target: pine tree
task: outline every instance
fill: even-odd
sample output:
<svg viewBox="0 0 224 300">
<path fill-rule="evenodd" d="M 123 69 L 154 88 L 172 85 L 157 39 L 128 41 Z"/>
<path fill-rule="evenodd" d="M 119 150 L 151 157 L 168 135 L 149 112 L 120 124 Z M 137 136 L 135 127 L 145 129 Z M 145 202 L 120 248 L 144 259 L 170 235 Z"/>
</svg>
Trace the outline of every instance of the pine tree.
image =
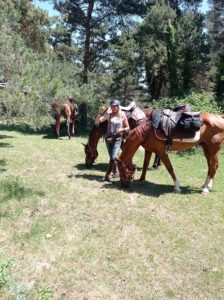
<svg viewBox="0 0 224 300">
<path fill-rule="evenodd" d="M 172 24 L 171 23 L 170 19 L 168 20 L 167 31 L 167 46 L 168 60 L 167 64 L 168 66 L 168 74 L 170 86 L 170 93 L 169 91 L 170 96 L 177 96 L 179 92 L 178 82 L 177 69 L 177 48 L 175 34 L 175 30 Z"/>
</svg>

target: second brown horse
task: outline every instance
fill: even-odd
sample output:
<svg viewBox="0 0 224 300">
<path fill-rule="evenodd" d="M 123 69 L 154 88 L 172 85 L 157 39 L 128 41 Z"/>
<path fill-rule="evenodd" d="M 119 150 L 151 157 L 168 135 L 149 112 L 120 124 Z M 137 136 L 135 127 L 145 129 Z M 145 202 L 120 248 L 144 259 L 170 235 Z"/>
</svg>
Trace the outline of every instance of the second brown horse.
<svg viewBox="0 0 224 300">
<path fill-rule="evenodd" d="M 160 157 L 174 182 L 174 192 L 181 192 L 179 182 L 174 172 L 173 167 L 167 154 L 167 148 L 166 141 L 158 137 L 155 130 L 150 119 L 147 123 L 140 125 L 133 130 L 127 139 L 122 149 L 122 153 L 118 159 L 118 166 L 120 173 L 121 182 L 128 184 L 131 180 L 135 169 L 132 163 L 133 156 L 141 144 L 145 149 L 145 158 L 142 177 L 143 178 L 150 160 L 151 155 L 154 151 Z M 190 142 L 182 141 L 182 139 L 173 141 L 172 146 L 172 151 L 182 151 L 193 147 L 199 145 L 203 148 L 204 154 L 207 161 L 208 169 L 207 175 L 202 192 L 207 194 L 212 189 L 213 181 L 215 175 L 218 167 L 218 155 L 224 142 L 224 122 L 223 115 L 218 115 L 206 113 L 200 114 L 200 119 L 203 125 L 200 129 L 200 134 L 198 139 Z"/>
</svg>

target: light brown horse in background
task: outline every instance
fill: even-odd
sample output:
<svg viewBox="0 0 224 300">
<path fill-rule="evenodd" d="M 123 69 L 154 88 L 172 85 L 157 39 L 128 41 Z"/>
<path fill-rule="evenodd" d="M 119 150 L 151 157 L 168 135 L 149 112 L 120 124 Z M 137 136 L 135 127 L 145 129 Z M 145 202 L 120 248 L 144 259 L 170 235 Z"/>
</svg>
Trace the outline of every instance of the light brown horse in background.
<svg viewBox="0 0 224 300">
<path fill-rule="evenodd" d="M 161 159 L 172 178 L 174 182 L 174 192 L 181 192 L 179 182 L 174 172 L 173 167 L 167 154 L 167 149 L 166 140 L 158 137 L 150 119 L 149 122 L 140 125 L 134 129 L 132 131 L 123 146 L 121 155 L 118 159 L 118 166 L 120 174 L 121 183 L 127 184 L 131 182 L 135 169 L 132 163 L 133 156 L 141 144 L 145 149 L 145 157 L 143 171 L 143 178 L 153 152 L 157 154 Z M 173 140 L 172 145 L 172 151 L 182 151 L 193 147 L 199 145 L 202 147 L 207 161 L 208 169 L 207 175 L 202 192 L 207 194 L 212 189 L 213 181 L 215 175 L 218 167 L 218 156 L 223 143 L 224 143 L 224 122 L 223 115 L 219 115 L 206 113 L 200 114 L 200 119 L 203 124 L 200 129 L 200 136 L 198 140 L 189 142 L 178 140 Z"/>
<path fill-rule="evenodd" d="M 54 113 L 55 125 L 54 125 L 56 137 L 59 138 L 60 136 L 60 120 L 62 116 L 66 119 L 67 130 L 67 134 L 70 140 L 71 136 L 71 135 L 75 135 L 75 121 L 77 118 L 78 112 L 78 108 L 73 99 L 69 99 L 62 104 L 58 101 L 54 100 L 51 105 L 53 113 Z"/>
</svg>

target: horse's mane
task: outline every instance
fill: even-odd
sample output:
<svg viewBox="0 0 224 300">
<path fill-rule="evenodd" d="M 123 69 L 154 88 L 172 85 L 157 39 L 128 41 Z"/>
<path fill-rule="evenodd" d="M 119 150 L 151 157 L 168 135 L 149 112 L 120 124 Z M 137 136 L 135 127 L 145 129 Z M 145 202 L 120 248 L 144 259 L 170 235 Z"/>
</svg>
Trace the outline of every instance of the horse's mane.
<svg viewBox="0 0 224 300">
<path fill-rule="evenodd" d="M 146 108 L 142 109 L 148 119 L 150 117 L 153 111 L 154 110 L 149 108 Z"/>
<path fill-rule="evenodd" d="M 136 127 L 134 129 L 130 130 L 128 137 L 129 139 L 129 136 L 131 140 L 136 137 L 142 142 L 143 142 L 147 133 L 151 126 L 151 124 L 148 120 L 147 122 L 142 123 Z"/>
<path fill-rule="evenodd" d="M 89 135 L 89 143 L 90 141 L 91 140 L 97 138 L 95 137 L 100 137 L 106 132 L 107 126 L 107 121 L 106 121 L 104 122 L 103 122 L 98 125 L 94 124 L 91 129 Z"/>
</svg>

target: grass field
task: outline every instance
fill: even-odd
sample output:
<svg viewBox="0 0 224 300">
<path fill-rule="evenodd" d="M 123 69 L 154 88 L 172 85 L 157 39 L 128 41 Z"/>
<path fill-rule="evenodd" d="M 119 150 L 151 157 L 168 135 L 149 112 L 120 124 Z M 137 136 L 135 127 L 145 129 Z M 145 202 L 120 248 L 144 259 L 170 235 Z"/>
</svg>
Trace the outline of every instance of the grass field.
<svg viewBox="0 0 224 300">
<path fill-rule="evenodd" d="M 139 150 L 134 158 L 138 168 L 131 189 L 127 190 L 121 189 L 119 182 L 107 183 L 103 181 L 108 159 L 105 144 L 101 141 L 98 149 L 100 154 L 97 163 L 92 170 L 86 170 L 84 164 L 84 152 L 81 142 L 86 142 L 88 136 L 78 136 L 70 140 L 66 137 L 56 140 L 44 134 L 29 133 L 2 127 L 0 133 L 0 299 L 165 299 L 224 299 L 224 199 L 223 195 L 224 161 L 223 151 L 220 157 L 220 167 L 215 178 L 213 191 L 207 196 L 200 195 L 200 186 L 204 183 L 207 171 L 205 159 L 200 149 L 196 153 L 183 156 L 172 154 L 171 159 L 181 184 L 182 194 L 173 194 L 173 182 L 163 166 L 157 172 L 148 171 L 146 183 L 136 181 L 140 175 L 143 158 L 143 152 Z"/>
</svg>

